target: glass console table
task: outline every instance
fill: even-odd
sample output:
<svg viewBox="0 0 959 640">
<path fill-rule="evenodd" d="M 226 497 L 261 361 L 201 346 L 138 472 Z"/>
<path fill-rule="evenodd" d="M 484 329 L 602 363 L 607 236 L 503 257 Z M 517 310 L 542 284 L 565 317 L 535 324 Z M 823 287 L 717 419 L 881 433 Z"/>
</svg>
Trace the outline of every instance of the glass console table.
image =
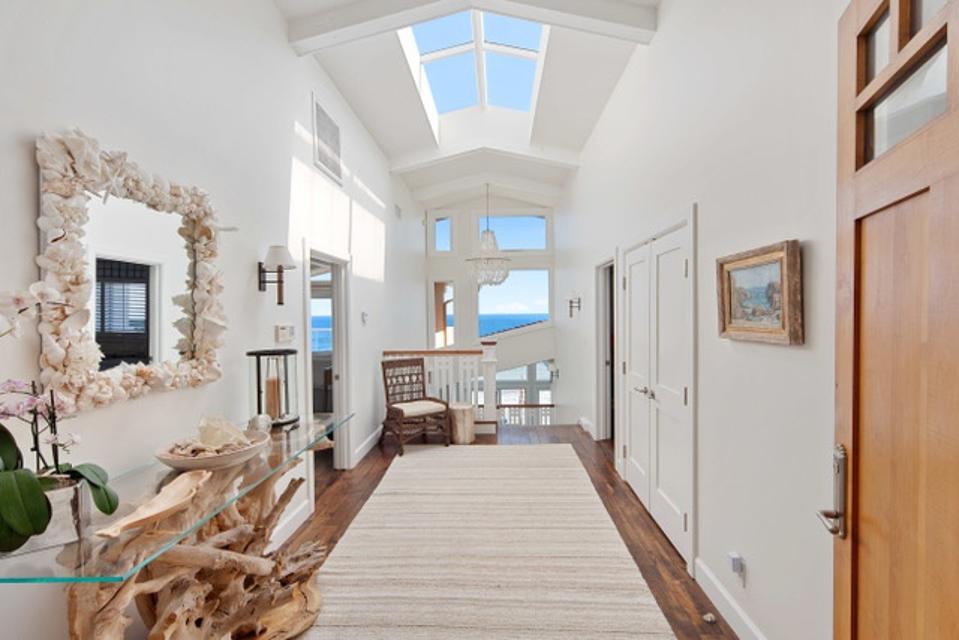
<svg viewBox="0 0 959 640">
<path fill-rule="evenodd" d="M 214 473 L 231 472 L 237 477 L 231 488 L 215 500 L 213 508 L 185 521 L 178 529 L 153 532 L 157 546 L 134 564 L 112 564 L 102 558 L 93 559 L 93 551 L 104 539 L 95 533 L 130 513 L 140 504 L 154 496 L 179 473 L 156 461 L 112 477 L 110 483 L 120 497 L 120 506 L 114 514 L 106 516 L 93 509 L 88 521 L 70 543 L 24 553 L 0 554 L 0 583 L 118 583 L 127 580 L 167 551 L 201 529 L 204 525 L 276 474 L 286 471 L 295 459 L 310 451 L 352 419 L 353 413 L 341 418 L 329 418 L 317 424 L 285 432 L 274 432 L 272 448 L 242 465 Z M 84 488 L 83 495 L 89 504 L 89 497 Z"/>
</svg>

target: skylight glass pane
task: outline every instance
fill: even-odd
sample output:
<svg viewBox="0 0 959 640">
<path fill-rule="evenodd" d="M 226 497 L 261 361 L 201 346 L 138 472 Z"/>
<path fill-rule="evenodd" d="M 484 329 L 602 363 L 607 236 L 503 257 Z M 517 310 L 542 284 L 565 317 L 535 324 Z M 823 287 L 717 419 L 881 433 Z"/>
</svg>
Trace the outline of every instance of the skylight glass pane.
<svg viewBox="0 0 959 640">
<path fill-rule="evenodd" d="M 473 41 L 471 11 L 461 12 L 412 26 L 414 37 L 421 55 L 468 43 Z"/>
<path fill-rule="evenodd" d="M 530 111 L 536 70 L 536 60 L 522 58 L 490 52 L 486 52 L 486 59 L 487 98 L 490 105 L 525 111 Z"/>
<path fill-rule="evenodd" d="M 516 47 L 534 51 L 539 51 L 542 33 L 542 25 L 531 21 L 489 13 L 484 13 L 484 38 L 486 42 Z"/>
<path fill-rule="evenodd" d="M 474 51 L 437 60 L 424 65 L 438 112 L 443 113 L 479 104 Z"/>
</svg>

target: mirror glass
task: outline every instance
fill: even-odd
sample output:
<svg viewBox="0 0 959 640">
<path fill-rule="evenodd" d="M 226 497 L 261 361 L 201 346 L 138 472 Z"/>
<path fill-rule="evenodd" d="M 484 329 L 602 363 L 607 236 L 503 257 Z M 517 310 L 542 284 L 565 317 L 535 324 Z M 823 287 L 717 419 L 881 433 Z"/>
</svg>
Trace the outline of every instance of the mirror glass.
<svg viewBox="0 0 959 640">
<path fill-rule="evenodd" d="M 89 276 L 94 285 L 90 303 L 91 317 L 89 329 L 104 355 L 99 369 L 107 370 L 123 362 L 153 364 L 181 359 L 176 345 L 183 336 L 173 324 L 184 316 L 182 309 L 174 303 L 174 297 L 186 293 L 189 263 L 186 242 L 178 235 L 181 215 L 156 211 L 139 202 L 111 197 L 105 203 L 94 197 L 89 203 L 89 220 L 86 226 L 86 245 Z"/>
</svg>

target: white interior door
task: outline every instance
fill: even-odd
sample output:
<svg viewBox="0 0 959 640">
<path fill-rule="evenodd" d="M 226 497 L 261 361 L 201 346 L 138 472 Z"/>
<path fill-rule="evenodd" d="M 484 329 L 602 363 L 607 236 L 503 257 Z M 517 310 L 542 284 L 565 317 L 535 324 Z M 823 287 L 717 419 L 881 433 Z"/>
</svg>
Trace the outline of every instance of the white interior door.
<svg viewBox="0 0 959 640">
<path fill-rule="evenodd" d="M 655 520 L 683 557 L 689 560 L 691 549 L 691 538 L 688 523 L 693 493 L 693 446 L 692 415 L 689 399 L 689 388 L 692 383 L 691 359 L 692 321 L 689 273 L 689 234 L 684 227 L 653 241 L 650 247 L 650 402 L 649 428 L 651 443 L 649 509 Z"/>
<path fill-rule="evenodd" d="M 646 244 L 626 253 L 624 257 L 624 271 L 627 282 L 624 305 L 626 382 L 624 386 L 626 426 L 625 478 L 644 505 L 650 507 L 650 468 L 651 454 L 649 389 L 651 385 L 650 378 L 650 246 Z"/>
</svg>

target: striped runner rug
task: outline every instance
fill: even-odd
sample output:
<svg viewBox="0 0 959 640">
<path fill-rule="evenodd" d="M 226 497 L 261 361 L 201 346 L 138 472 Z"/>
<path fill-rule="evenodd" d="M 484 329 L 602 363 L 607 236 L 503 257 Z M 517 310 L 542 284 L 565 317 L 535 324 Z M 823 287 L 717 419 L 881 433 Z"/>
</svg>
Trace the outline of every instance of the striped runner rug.
<svg viewBox="0 0 959 640">
<path fill-rule="evenodd" d="M 396 458 L 381 482 L 318 573 L 324 603 L 316 624 L 303 637 L 309 640 L 542 639 L 631 638 L 671 638 L 675 637 L 570 444 L 503 446 L 408 447 L 405 456 Z"/>
</svg>

